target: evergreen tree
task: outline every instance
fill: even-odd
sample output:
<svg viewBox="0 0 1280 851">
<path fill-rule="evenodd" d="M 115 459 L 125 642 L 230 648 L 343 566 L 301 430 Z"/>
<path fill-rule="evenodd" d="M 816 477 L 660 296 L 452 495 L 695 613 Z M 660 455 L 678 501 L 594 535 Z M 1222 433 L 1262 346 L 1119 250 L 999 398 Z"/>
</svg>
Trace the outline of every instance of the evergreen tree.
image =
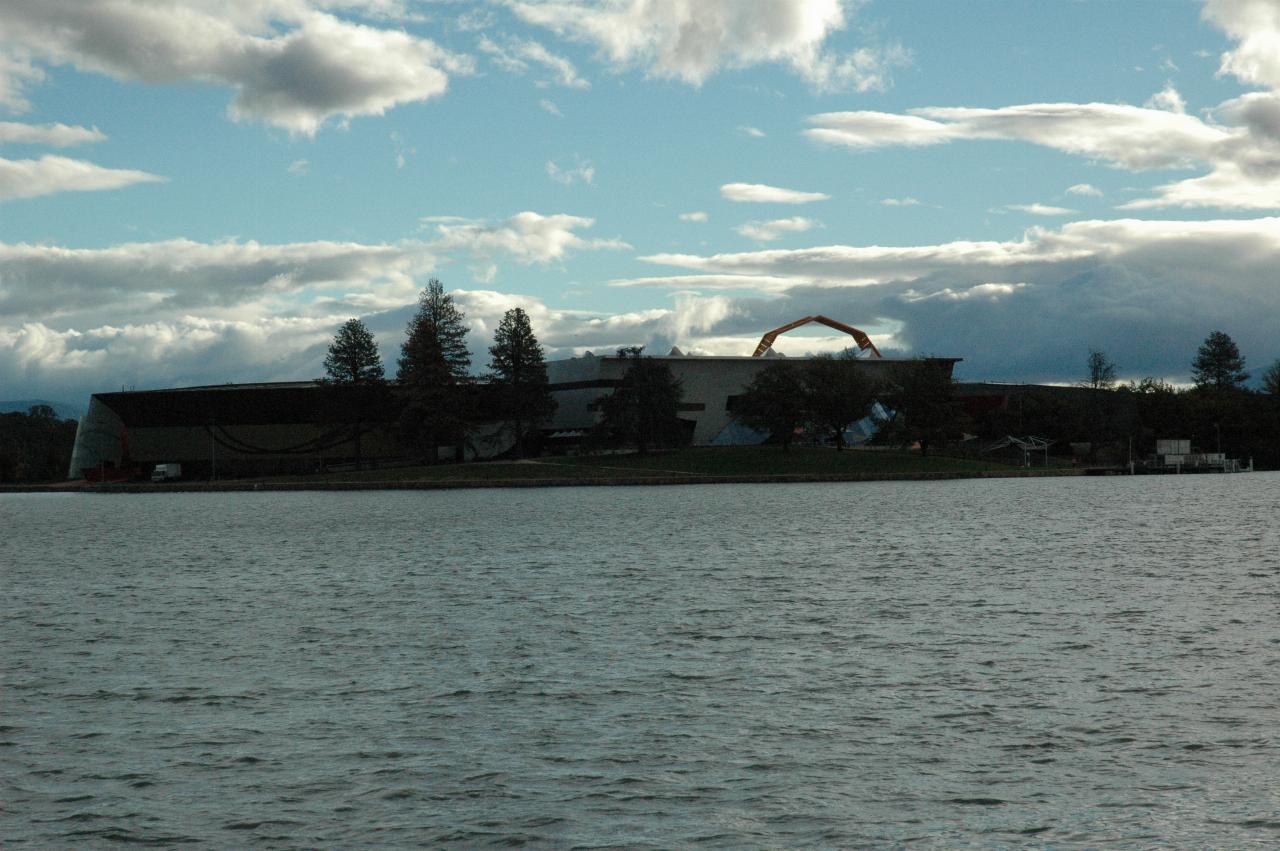
<svg viewBox="0 0 1280 851">
<path fill-rule="evenodd" d="M 628 443 L 635 445 L 641 454 L 646 454 L 650 447 L 668 447 L 677 445 L 684 440 L 684 429 L 677 412 L 683 391 L 681 383 L 666 364 L 641 355 L 642 347 L 626 347 L 618 350 L 618 357 L 626 359 L 630 364 L 619 385 L 612 394 L 600 398 L 599 404 L 602 415 L 601 428 Z"/>
<path fill-rule="evenodd" d="M 785 361 L 775 361 L 759 371 L 735 402 L 733 414 L 735 419 L 750 428 L 770 433 L 773 440 L 780 442 L 784 449 L 789 448 L 796 430 L 804 424 L 806 416 L 806 386 L 799 367 Z"/>
<path fill-rule="evenodd" d="M 854 358 L 819 355 L 807 360 L 801 372 L 804 392 L 804 411 L 807 419 L 816 429 L 830 432 L 839 452 L 845 448 L 844 433 L 850 425 L 870 414 L 880 389 L 855 364 Z"/>
<path fill-rule="evenodd" d="M 489 349 L 491 356 L 492 384 L 497 392 L 499 408 L 512 429 L 517 455 L 524 456 L 528 427 L 548 418 L 557 408 L 550 392 L 543 350 L 532 330 L 528 315 L 518 306 L 505 313 L 495 333 L 494 343 Z"/>
<path fill-rule="evenodd" d="M 1199 349 L 1196 357 L 1192 363 L 1193 380 L 1198 387 L 1210 387 L 1216 389 L 1238 389 L 1249 377 L 1249 373 L 1244 371 L 1245 359 L 1241 355 L 1237 346 L 1230 336 L 1220 331 L 1212 331 Z"/>
<path fill-rule="evenodd" d="M 321 381 L 335 392 L 330 406 L 341 410 L 341 416 L 353 426 L 356 469 L 360 469 L 362 465 L 361 445 L 365 422 L 371 409 L 382 402 L 386 384 L 384 370 L 375 340 L 361 320 L 353 317 L 341 326 L 329 348 L 324 361 L 326 378 Z"/>
<path fill-rule="evenodd" d="M 461 446 L 473 418 L 472 399 L 469 390 L 470 356 L 465 344 L 466 328 L 463 315 L 439 280 L 432 278 L 420 295 L 418 309 L 408 325 L 398 364 L 397 377 L 407 397 L 399 420 L 402 436 L 419 446 L 428 461 L 435 463 L 441 446 L 451 444 L 457 447 L 455 457 L 461 456 Z"/>
</svg>

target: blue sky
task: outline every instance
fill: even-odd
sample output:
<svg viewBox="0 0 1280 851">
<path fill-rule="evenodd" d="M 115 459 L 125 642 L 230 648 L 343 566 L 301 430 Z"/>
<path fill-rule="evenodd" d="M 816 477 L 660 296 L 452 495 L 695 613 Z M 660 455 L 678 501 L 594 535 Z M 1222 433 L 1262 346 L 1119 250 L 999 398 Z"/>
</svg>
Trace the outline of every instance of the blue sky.
<svg viewBox="0 0 1280 851">
<path fill-rule="evenodd" d="M 1280 0 L 1121 2 L 841 2 L 837 0 L 494 0 L 0 0 L 0 399 L 38 396 L 76 401 L 97 390 L 316 377 L 335 328 L 352 314 L 367 319 L 391 368 L 416 293 L 432 275 L 445 282 L 470 320 L 477 367 L 503 310 L 522 305 L 553 357 L 634 344 L 716 354 L 748 354 L 765 329 L 819 312 L 866 329 L 887 353 L 958 356 L 965 379 L 1071 381 L 1080 378 L 1090 347 L 1108 351 L 1125 377 L 1185 381 L 1197 344 L 1215 328 L 1233 335 L 1256 372 L 1280 355 L 1280 219 Z M 784 338 L 777 348 L 793 354 L 839 348 L 847 342 L 820 329 Z"/>
</svg>

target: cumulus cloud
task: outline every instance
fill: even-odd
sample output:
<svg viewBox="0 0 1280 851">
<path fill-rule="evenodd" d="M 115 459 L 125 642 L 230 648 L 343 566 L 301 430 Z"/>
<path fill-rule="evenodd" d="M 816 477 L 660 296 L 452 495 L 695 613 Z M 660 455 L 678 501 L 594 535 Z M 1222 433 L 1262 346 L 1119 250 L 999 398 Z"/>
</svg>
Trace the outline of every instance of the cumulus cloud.
<svg viewBox="0 0 1280 851">
<path fill-rule="evenodd" d="M 338 18 L 306 0 L 266 0 L 260 3 L 217 4 L 203 0 L 116 0 L 110 3 L 87 3 L 76 0 L 42 0 L 38 3 L 0 4 L 0 46 L 9 54 L 147 83 L 208 82 L 229 86 L 236 92 L 228 110 L 234 119 L 262 121 L 300 134 L 313 134 L 328 118 L 379 115 L 398 105 L 439 96 L 446 90 L 450 73 L 468 73 L 471 61 L 399 29 L 383 29 Z M 0 66 L 0 90 L 12 104 L 25 80 L 9 71 L 11 64 Z M 386 11 L 387 4 L 347 3 L 331 5 L 365 6 L 367 10 Z"/>
<path fill-rule="evenodd" d="M 910 52 L 895 44 L 864 46 L 846 54 L 835 54 L 823 48 L 828 36 L 847 27 L 846 3 L 841 0 L 622 0 L 604 5 L 576 0 L 552 0 L 538 3 L 515 0 L 510 8 L 526 22 L 549 29 L 561 36 L 595 46 L 602 58 L 619 68 L 639 67 L 655 77 L 681 80 L 697 86 L 722 68 L 740 68 L 762 63 L 782 63 L 820 90 L 869 90 L 886 88 L 894 69 L 911 64 Z"/>
<path fill-rule="evenodd" d="M 1233 75 L 1244 82 L 1261 85 L 1273 90 L 1280 90 L 1280 8 L 1271 0 L 1208 0 L 1202 12 L 1203 17 L 1219 27 L 1239 44 L 1221 56 L 1220 73 Z"/>
<path fill-rule="evenodd" d="M 107 137 L 96 128 L 86 128 L 58 123 L 54 124 L 34 125 L 11 122 L 0 122 L 0 144 L 14 143 L 44 145 L 61 148 L 82 144 L 104 141 Z"/>
<path fill-rule="evenodd" d="M 536 82 L 540 86 L 556 85 L 568 88 L 585 89 L 590 87 L 589 82 L 581 77 L 571 61 L 550 51 L 542 44 L 533 40 L 513 38 L 500 45 L 486 36 L 481 38 L 478 44 L 479 49 L 490 56 L 493 62 L 506 70 L 523 75 L 531 72 L 531 65 L 542 71 Z"/>
<path fill-rule="evenodd" d="M 708 214 L 704 211 L 693 211 L 678 214 L 678 220 L 692 222 L 704 222 L 708 221 Z"/>
<path fill-rule="evenodd" d="M 728 200 L 743 203 L 765 203 L 802 204 L 827 200 L 831 197 L 823 193 L 801 191 L 760 184 L 730 183 L 720 186 L 721 195 Z"/>
<path fill-rule="evenodd" d="M 741 126 L 738 131 L 751 138 L 764 138 L 766 135 L 764 131 L 752 126 Z"/>
<path fill-rule="evenodd" d="M 821 226 L 819 222 L 811 219 L 799 216 L 765 221 L 751 221 L 736 228 L 737 232 L 751 239 L 761 242 L 775 241 L 785 234 L 790 233 L 802 233 Z"/>
<path fill-rule="evenodd" d="M 547 99 L 541 99 L 539 102 L 539 107 L 548 113 L 556 117 L 563 118 L 563 113 L 555 103 Z"/>
<path fill-rule="evenodd" d="M 1102 196 L 1103 192 L 1093 185 L 1086 183 L 1079 183 L 1071 186 L 1066 189 L 1066 193 L 1076 195 L 1098 197 Z"/>
<path fill-rule="evenodd" d="M 880 204 L 884 206 L 897 207 L 918 206 L 922 202 L 912 197 L 904 197 L 902 198 L 887 198 L 881 199 Z"/>
<path fill-rule="evenodd" d="M 132 184 L 162 181 L 166 178 L 140 171 L 104 168 L 89 162 L 52 155 L 46 155 L 34 160 L 14 160 L 0 159 L 0 201 L 29 198 L 69 191 L 97 191 L 121 188 Z"/>
<path fill-rule="evenodd" d="M 1196 347 L 1213 327 L 1227 328 L 1249 357 L 1273 358 L 1274 317 L 1280 310 L 1280 295 L 1274 287 L 1274 269 L 1280 261 L 1280 218 L 1247 220 L 1180 221 L 1102 220 L 1072 222 L 1056 229 L 1032 228 L 1020 239 L 1002 242 L 955 242 L 905 247 L 835 246 L 709 255 L 661 254 L 641 259 L 695 273 L 618 282 L 622 285 L 758 291 L 762 297 L 734 299 L 734 321 L 711 328 L 711 334 L 730 335 L 752 328 L 767 328 L 804 314 L 823 313 L 863 327 L 892 327 L 900 350 L 964 357 L 963 374 L 979 378 L 1074 381 L 1084 366 L 1064 360 L 1064 352 L 1099 344 L 1132 375 L 1185 375 Z"/>
<path fill-rule="evenodd" d="M 572 252 L 579 251 L 628 249 L 630 245 L 618 239 L 585 239 L 575 231 L 593 227 L 594 219 L 563 214 L 545 215 L 525 210 L 500 223 L 452 219 L 444 220 L 432 219 L 426 220 L 434 225 L 438 236 L 428 245 L 437 252 L 460 252 L 470 255 L 477 264 L 473 270 L 480 281 L 490 281 L 496 274 L 495 256 L 507 256 L 523 264 L 546 264 L 564 259 Z"/>
</svg>

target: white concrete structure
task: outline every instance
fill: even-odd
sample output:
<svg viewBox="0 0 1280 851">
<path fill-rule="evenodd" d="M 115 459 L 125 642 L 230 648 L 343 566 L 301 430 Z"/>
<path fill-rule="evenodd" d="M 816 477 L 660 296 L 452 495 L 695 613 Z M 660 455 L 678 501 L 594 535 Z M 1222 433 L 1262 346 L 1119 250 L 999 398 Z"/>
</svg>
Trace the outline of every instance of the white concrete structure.
<svg viewBox="0 0 1280 851">
<path fill-rule="evenodd" d="M 764 437 L 744 429 L 732 419 L 731 400 L 740 394 L 761 370 L 776 361 L 776 357 L 724 356 L 695 356 L 674 354 L 654 358 L 670 368 L 684 388 L 679 417 L 693 424 L 692 441 L 693 445 L 719 445 L 760 442 Z M 628 368 L 628 359 L 612 355 L 596 356 L 589 353 L 581 357 L 547 362 L 548 377 L 558 407 L 549 429 L 554 432 L 570 432 L 588 429 L 599 422 L 596 401 L 617 386 Z M 854 362 L 877 378 L 902 359 L 867 357 Z M 932 359 L 950 371 L 957 358 Z M 802 363 L 808 358 L 790 358 L 791 362 Z"/>
</svg>

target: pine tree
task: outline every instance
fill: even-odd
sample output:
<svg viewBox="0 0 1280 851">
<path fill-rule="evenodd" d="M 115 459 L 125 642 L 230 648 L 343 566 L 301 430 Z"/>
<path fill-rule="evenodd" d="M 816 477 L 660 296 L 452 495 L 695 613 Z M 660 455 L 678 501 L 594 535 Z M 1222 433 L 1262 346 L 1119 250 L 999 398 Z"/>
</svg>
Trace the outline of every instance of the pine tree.
<svg viewBox="0 0 1280 851">
<path fill-rule="evenodd" d="M 371 408 L 379 403 L 386 384 L 383 365 L 373 336 L 359 319 L 353 317 L 341 326 L 329 348 L 324 361 L 326 376 L 323 383 L 337 392 L 330 405 L 340 407 L 344 417 L 354 428 L 354 447 L 356 469 L 362 467 L 361 441 L 365 422 Z"/>
<path fill-rule="evenodd" d="M 409 323 L 398 363 L 397 377 L 406 394 L 406 403 L 400 417 L 401 432 L 406 438 L 418 444 L 430 462 L 437 460 L 440 446 L 450 443 L 460 447 L 472 419 L 471 397 L 468 391 L 470 358 L 465 341 L 467 331 L 463 315 L 439 280 L 432 278 L 420 295 L 417 311 Z"/>
<path fill-rule="evenodd" d="M 1238 389 L 1249 377 L 1249 373 L 1244 371 L 1245 359 L 1241 355 L 1237 346 L 1230 336 L 1220 331 L 1212 331 L 1199 349 L 1196 357 L 1192 363 L 1193 380 L 1198 387 L 1211 387 L 1217 389 Z"/>
<path fill-rule="evenodd" d="M 556 410 L 556 404 L 550 393 L 543 350 L 532 330 L 528 315 L 518 306 L 505 313 L 495 333 L 494 343 L 489 349 L 491 356 L 492 384 L 497 392 L 499 405 L 503 418 L 511 424 L 517 455 L 524 456 L 527 427 L 548 417 Z"/>
</svg>

